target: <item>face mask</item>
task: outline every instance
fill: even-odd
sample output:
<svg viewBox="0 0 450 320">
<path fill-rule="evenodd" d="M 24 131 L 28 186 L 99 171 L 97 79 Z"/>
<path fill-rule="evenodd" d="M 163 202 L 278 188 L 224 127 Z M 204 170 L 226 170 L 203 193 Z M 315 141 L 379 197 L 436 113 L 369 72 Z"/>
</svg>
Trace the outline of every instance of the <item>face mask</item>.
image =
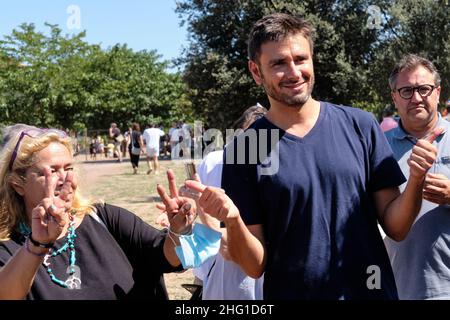
<svg viewBox="0 0 450 320">
<path fill-rule="evenodd" d="M 177 255 L 182 264 L 184 269 L 193 268 L 197 267 L 204 263 L 208 258 L 217 254 L 219 250 L 220 246 L 221 233 L 210 228 L 202 224 L 196 223 L 191 234 L 189 235 L 183 235 L 179 236 L 179 239 L 181 246 L 176 246 L 175 249 Z"/>
</svg>

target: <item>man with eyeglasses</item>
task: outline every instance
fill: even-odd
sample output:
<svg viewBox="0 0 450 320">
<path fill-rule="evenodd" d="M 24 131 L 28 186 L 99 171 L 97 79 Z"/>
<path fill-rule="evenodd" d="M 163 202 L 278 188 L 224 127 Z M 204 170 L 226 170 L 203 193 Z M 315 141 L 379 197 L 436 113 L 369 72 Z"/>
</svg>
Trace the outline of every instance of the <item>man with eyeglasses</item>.
<svg viewBox="0 0 450 320">
<path fill-rule="evenodd" d="M 411 54 L 404 57 L 395 67 L 390 75 L 389 82 L 392 91 L 391 95 L 400 117 L 400 126 L 386 133 L 387 138 L 404 175 L 408 177 L 410 172 L 408 163 L 412 150 L 421 144 L 422 139 L 429 136 L 442 126 L 443 130 L 433 143 L 437 148 L 437 158 L 425 177 L 423 188 L 423 200 L 421 208 L 408 235 L 404 240 L 397 242 L 388 237 L 384 239 L 391 261 L 400 299 L 450 299 L 450 179 L 450 137 L 448 131 L 450 124 L 442 118 L 438 111 L 438 103 L 441 89 L 440 84 L 440 77 L 433 63 L 424 58 Z M 405 187 L 404 183 L 401 188 Z"/>
</svg>

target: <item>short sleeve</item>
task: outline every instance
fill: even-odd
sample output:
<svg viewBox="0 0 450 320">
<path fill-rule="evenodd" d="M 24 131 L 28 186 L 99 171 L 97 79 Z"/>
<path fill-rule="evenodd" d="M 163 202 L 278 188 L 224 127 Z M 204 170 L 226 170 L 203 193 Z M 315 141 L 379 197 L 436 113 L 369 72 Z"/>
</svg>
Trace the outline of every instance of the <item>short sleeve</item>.
<svg viewBox="0 0 450 320">
<path fill-rule="evenodd" d="M 369 190 L 373 192 L 381 190 L 386 188 L 398 186 L 405 182 L 406 180 L 394 156 L 391 148 L 384 134 L 375 119 L 372 119 L 370 129 L 370 133 L 368 136 L 368 141 L 370 168 Z"/>
</svg>

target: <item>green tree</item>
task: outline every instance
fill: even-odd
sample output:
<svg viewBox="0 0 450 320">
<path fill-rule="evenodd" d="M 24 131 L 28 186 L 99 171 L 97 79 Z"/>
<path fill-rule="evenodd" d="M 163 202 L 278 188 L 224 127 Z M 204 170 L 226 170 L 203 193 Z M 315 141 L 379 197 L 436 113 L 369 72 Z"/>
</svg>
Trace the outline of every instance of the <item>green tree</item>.
<svg viewBox="0 0 450 320">
<path fill-rule="evenodd" d="M 414 53 L 425 57 L 432 61 L 439 70 L 442 80 L 441 103 L 450 97 L 450 7 L 448 2 L 439 0 L 397 0 L 391 2 L 384 12 L 387 22 L 384 26 L 384 31 L 381 43 L 376 53 L 375 63 L 372 67 L 373 73 L 378 79 L 383 79 L 383 81 L 372 81 L 372 85 L 380 94 L 384 102 L 390 102 L 389 89 L 387 83 L 388 76 L 395 63 L 404 55 L 408 53 Z"/>
<path fill-rule="evenodd" d="M 177 74 L 167 73 L 167 62 L 159 62 L 160 56 L 154 51 L 145 51 L 135 52 L 124 45 L 116 45 L 104 51 L 98 46 L 84 42 L 85 32 L 69 37 L 61 36 L 61 29 L 54 25 L 46 24 L 50 29 L 49 35 L 37 32 L 33 24 L 23 24 L 0 42 L 0 122 L 6 124 L 21 122 L 44 127 L 83 128 L 107 128 L 113 120 L 125 129 L 130 122 L 136 121 L 144 125 L 150 121 L 162 121 L 166 126 L 173 120 L 177 120 L 183 117 L 190 121 L 193 117 L 181 77 Z"/>
</svg>

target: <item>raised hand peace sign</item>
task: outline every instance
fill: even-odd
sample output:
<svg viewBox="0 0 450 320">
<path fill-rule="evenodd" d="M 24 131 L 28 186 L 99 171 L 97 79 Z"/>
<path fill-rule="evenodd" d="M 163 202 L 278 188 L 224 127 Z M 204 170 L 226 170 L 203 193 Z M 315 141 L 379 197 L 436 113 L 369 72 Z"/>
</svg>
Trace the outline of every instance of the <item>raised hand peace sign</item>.
<svg viewBox="0 0 450 320">
<path fill-rule="evenodd" d="M 54 196 L 58 181 L 58 178 L 52 174 L 50 167 L 45 167 L 43 171 L 45 179 L 44 186 L 45 190 L 44 197 L 38 205 L 33 209 L 31 214 L 32 216 L 31 227 L 34 240 L 44 244 L 54 242 L 59 237 L 67 223 L 68 219 L 66 203 L 66 199 L 72 188 L 73 182 L 73 172 L 68 171 L 58 196 Z"/>
<path fill-rule="evenodd" d="M 167 176 L 169 184 L 170 196 L 169 196 L 162 185 L 157 185 L 157 190 L 162 200 L 166 210 L 169 224 L 173 232 L 183 234 L 186 230 L 190 230 L 190 226 L 192 226 L 196 216 L 196 210 L 195 201 L 185 197 L 180 197 L 178 193 L 175 177 L 173 171 L 169 169 L 167 172 Z"/>
<path fill-rule="evenodd" d="M 230 198 L 226 195 L 224 190 L 220 188 L 207 186 L 203 185 L 200 181 L 188 180 L 185 183 L 186 187 L 189 189 L 199 193 L 200 197 L 198 203 L 202 211 L 222 222 L 229 218 L 234 218 L 239 216 L 239 211 Z"/>
</svg>

